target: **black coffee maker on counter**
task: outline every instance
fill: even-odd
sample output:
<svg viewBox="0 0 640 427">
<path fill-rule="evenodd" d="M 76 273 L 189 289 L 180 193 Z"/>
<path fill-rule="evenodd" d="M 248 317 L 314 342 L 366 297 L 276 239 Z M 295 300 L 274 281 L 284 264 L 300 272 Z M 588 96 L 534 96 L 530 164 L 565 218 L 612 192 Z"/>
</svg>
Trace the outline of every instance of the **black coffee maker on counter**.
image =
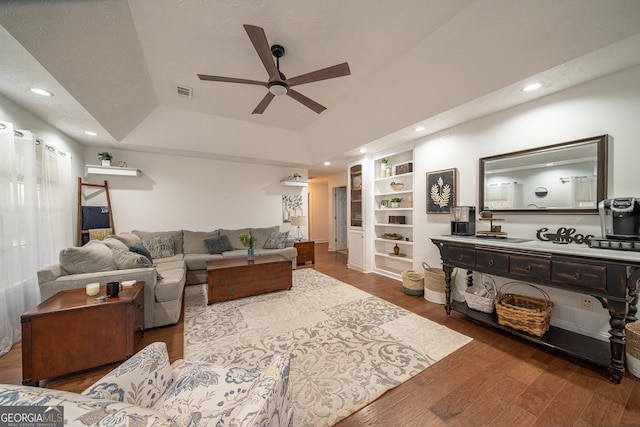
<svg viewBox="0 0 640 427">
<path fill-rule="evenodd" d="M 592 239 L 590 242 L 590 247 L 640 251 L 640 198 L 630 197 L 609 199 L 601 201 L 598 206 L 601 225 L 602 239 Z"/>
</svg>

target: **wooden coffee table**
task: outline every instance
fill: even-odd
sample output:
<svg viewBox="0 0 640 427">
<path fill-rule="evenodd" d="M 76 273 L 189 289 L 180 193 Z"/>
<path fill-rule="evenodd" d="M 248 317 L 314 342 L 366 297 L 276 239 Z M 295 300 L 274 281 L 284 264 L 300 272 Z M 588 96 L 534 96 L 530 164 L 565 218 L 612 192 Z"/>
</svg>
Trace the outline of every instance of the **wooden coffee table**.
<svg viewBox="0 0 640 427">
<path fill-rule="evenodd" d="M 123 360 L 134 354 L 144 331 L 144 282 L 138 282 L 131 286 L 123 287 L 118 296 L 109 298 L 101 302 L 95 302 L 95 298 L 106 295 L 106 286 L 101 286 L 98 296 L 87 296 L 85 288 L 61 291 L 21 316 L 22 330 L 22 358 L 23 384 L 37 385 L 40 380 L 59 376 Z"/>
<path fill-rule="evenodd" d="M 208 278 L 208 304 L 280 290 L 290 289 L 292 285 L 292 264 L 291 260 L 281 255 L 256 256 L 252 262 L 244 258 L 213 260 L 207 262 L 206 266 Z"/>
</svg>

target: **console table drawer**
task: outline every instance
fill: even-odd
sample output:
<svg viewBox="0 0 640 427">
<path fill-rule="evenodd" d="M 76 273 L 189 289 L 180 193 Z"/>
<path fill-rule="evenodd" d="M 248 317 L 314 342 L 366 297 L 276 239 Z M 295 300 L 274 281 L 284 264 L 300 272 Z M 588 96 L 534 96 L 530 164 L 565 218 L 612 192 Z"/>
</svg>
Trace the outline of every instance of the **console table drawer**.
<svg viewBox="0 0 640 427">
<path fill-rule="evenodd" d="M 443 251 L 442 258 L 444 263 L 447 263 L 452 265 L 461 266 L 475 267 L 476 251 L 472 249 L 468 249 L 455 246 L 445 246 Z"/>
<path fill-rule="evenodd" d="M 580 286 L 602 291 L 606 291 L 606 285 L 607 271 L 606 266 L 590 265 L 586 264 L 558 261 L 554 261 L 552 265 L 552 280 L 558 282 Z"/>
<path fill-rule="evenodd" d="M 483 251 L 485 252 L 478 251 L 476 254 L 476 266 L 483 269 L 490 270 L 498 272 L 507 272 L 509 267 L 509 256 L 506 254 L 493 252 Z"/>
<path fill-rule="evenodd" d="M 510 273 L 526 277 L 545 279 L 550 279 L 550 272 L 551 262 L 547 259 L 537 259 L 530 256 L 526 256 L 510 255 Z"/>
</svg>

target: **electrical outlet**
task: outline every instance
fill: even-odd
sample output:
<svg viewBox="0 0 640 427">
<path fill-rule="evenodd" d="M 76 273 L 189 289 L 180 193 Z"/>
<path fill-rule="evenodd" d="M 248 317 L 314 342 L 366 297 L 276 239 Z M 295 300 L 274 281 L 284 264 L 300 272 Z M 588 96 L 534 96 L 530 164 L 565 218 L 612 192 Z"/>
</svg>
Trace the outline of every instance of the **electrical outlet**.
<svg viewBox="0 0 640 427">
<path fill-rule="evenodd" d="M 593 309 L 593 300 L 591 297 L 587 296 L 583 296 L 582 299 L 582 304 L 581 306 L 583 309 L 592 311 Z"/>
</svg>

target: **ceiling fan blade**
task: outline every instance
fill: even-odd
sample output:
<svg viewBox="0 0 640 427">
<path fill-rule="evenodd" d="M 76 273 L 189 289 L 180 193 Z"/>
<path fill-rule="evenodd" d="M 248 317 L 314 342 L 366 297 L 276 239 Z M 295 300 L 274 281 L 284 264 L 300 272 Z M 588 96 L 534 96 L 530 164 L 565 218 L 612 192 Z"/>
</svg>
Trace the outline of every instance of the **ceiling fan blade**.
<svg viewBox="0 0 640 427">
<path fill-rule="evenodd" d="M 319 114 L 323 112 L 326 108 L 318 103 L 303 95 L 295 90 L 289 89 L 287 95 L 309 108 L 315 112 Z"/>
<path fill-rule="evenodd" d="M 273 59 L 270 47 L 265 34 L 264 30 L 260 27 L 245 24 L 243 25 L 253 45 L 265 68 L 268 73 L 270 81 L 281 80 L 280 76 Z"/>
<path fill-rule="evenodd" d="M 252 114 L 262 114 L 275 96 L 271 92 L 267 92 L 265 96 L 256 107 L 253 111 Z"/>
<path fill-rule="evenodd" d="M 245 79 L 225 77 L 208 75 L 201 74 L 197 74 L 200 80 L 211 81 L 223 82 L 236 83 L 256 85 L 267 87 L 267 83 L 258 81 Z"/>
<path fill-rule="evenodd" d="M 314 82 L 329 79 L 350 75 L 350 70 L 347 62 L 340 64 L 291 78 L 286 80 L 286 82 L 290 87 L 292 86 Z"/>
</svg>

